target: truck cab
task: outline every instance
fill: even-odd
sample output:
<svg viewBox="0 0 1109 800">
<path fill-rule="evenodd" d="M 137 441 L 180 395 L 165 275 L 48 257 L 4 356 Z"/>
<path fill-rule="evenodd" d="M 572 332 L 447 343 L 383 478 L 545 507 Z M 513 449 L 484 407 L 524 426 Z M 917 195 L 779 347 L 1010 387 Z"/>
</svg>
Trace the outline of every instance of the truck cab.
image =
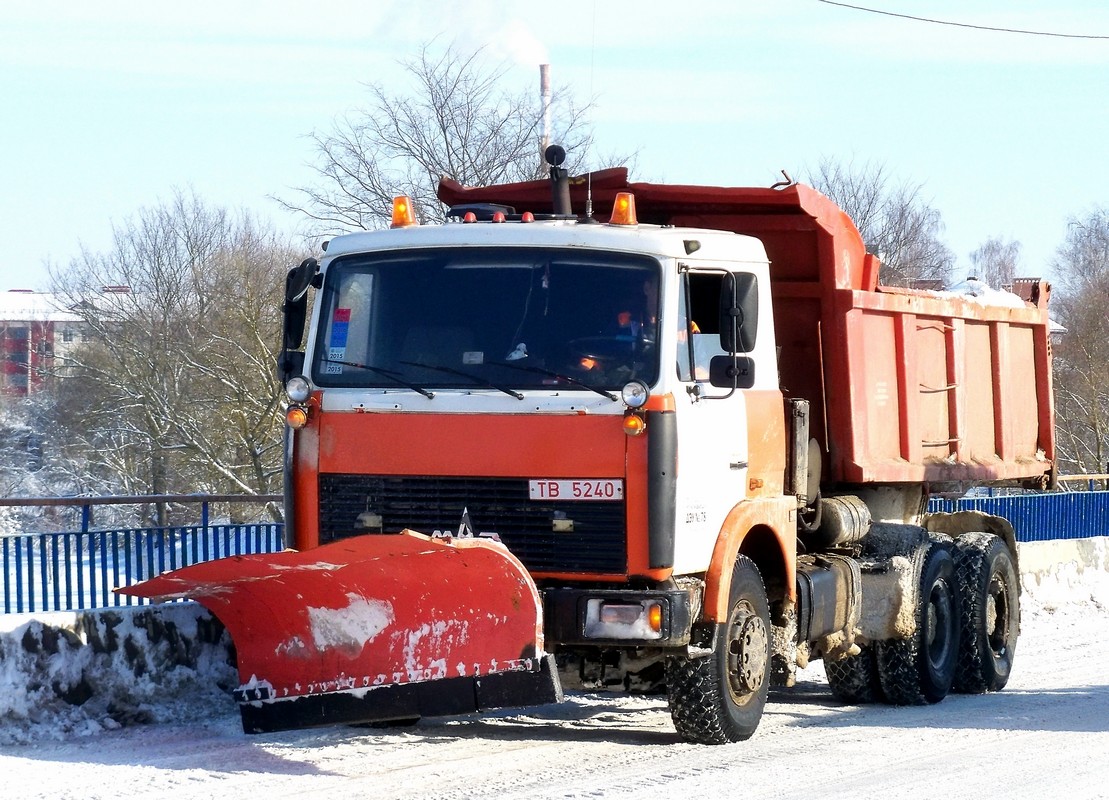
<svg viewBox="0 0 1109 800">
<path fill-rule="evenodd" d="M 985 481 L 1044 480 L 1052 475 L 1053 437 L 1045 290 L 1025 308 L 980 309 L 956 298 L 880 291 L 876 265 L 846 214 L 806 186 L 778 190 L 624 185 L 598 175 L 597 192 L 612 203 L 608 217 L 573 216 L 553 170 L 554 200 L 536 200 L 540 182 L 470 190 L 444 181 L 440 195 L 456 204 L 444 225 L 416 225 L 407 198 L 397 198 L 392 229 L 339 236 L 288 275 L 281 373 L 288 390 L 286 517 L 289 542 L 302 552 L 354 538 L 412 531 L 446 541 L 485 539 L 499 542 L 526 569 L 541 596 L 542 641 L 567 686 L 667 692 L 678 733 L 693 741 L 724 743 L 753 735 L 771 683 L 790 685 L 799 666 L 823 657 L 835 695 L 854 701 L 937 702 L 950 690 L 995 691 L 1007 680 L 1018 621 L 1015 534 L 1004 520 L 921 514 L 930 486 Z M 967 424 L 972 411 L 986 405 L 994 423 L 988 434 Z M 994 367 L 982 377 L 966 366 L 983 351 Z M 956 652 L 971 666 L 956 677 Z M 307 324 L 309 288 L 317 291 Z"/>
</svg>

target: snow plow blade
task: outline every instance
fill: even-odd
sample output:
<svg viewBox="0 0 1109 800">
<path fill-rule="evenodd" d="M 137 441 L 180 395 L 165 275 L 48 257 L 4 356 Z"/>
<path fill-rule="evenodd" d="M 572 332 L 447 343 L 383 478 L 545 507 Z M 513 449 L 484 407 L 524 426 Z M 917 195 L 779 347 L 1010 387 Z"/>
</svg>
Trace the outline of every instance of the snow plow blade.
<svg viewBox="0 0 1109 800">
<path fill-rule="evenodd" d="M 225 558 L 172 571 L 117 592 L 154 599 L 193 598 L 226 625 L 236 648 L 241 685 L 236 692 L 245 733 L 257 733 L 344 723 L 384 722 L 555 702 L 563 699 L 552 657 L 543 653 L 541 599 L 524 566 L 500 544 L 480 539 L 439 540 L 406 530 L 399 534 L 359 536 L 308 550 Z"/>
</svg>

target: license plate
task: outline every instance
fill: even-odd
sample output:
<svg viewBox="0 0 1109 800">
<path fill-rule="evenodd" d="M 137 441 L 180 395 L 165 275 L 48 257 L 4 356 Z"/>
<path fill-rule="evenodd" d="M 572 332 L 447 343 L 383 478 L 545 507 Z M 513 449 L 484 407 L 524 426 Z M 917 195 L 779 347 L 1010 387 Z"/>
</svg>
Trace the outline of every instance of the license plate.
<svg viewBox="0 0 1109 800">
<path fill-rule="evenodd" d="M 602 479 L 585 479 L 553 480 L 529 480 L 529 499 L 534 500 L 567 500 L 600 501 L 622 500 L 624 496 L 624 488 L 622 480 Z"/>
</svg>

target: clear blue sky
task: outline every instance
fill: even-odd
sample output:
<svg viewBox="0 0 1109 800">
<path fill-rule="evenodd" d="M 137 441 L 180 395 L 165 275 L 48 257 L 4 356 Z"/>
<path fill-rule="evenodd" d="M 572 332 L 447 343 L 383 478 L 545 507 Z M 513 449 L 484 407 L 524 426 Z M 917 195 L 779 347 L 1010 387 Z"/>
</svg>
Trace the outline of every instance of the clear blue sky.
<svg viewBox="0 0 1109 800">
<path fill-rule="evenodd" d="M 95 252 L 110 249 L 112 226 L 190 186 L 210 204 L 252 210 L 292 233 L 299 223 L 269 198 L 310 182 L 313 150 L 305 134 L 330 128 L 333 117 L 364 102 L 366 81 L 397 79 L 397 63 L 435 36 L 465 45 L 480 43 L 517 64 L 519 85 L 538 84 L 538 63 L 551 62 L 554 81 L 597 101 L 593 117 L 600 152 L 638 150 L 637 179 L 691 183 L 770 185 L 783 168 L 797 175 L 823 158 L 881 162 L 898 178 L 924 184 L 924 195 L 943 215 L 947 241 L 967 269 L 969 252 L 990 236 L 1015 238 L 1024 244 L 1023 274 L 1041 274 L 1065 235 L 1067 218 L 1109 203 L 1109 39 L 1071 39 L 1003 33 L 917 22 L 805 0 L 679 2 L 567 0 L 561 3 L 333 1 L 143 3 L 106 0 L 90 4 L 44 0 L 4 4 L 0 14 L 0 174 L 3 184 L 0 218 L 0 288 L 49 288 L 45 264 L 66 264 L 84 247 Z M 1109 37 L 1109 4 L 1102 0 L 857 0 L 856 5 L 966 24 Z"/>
</svg>

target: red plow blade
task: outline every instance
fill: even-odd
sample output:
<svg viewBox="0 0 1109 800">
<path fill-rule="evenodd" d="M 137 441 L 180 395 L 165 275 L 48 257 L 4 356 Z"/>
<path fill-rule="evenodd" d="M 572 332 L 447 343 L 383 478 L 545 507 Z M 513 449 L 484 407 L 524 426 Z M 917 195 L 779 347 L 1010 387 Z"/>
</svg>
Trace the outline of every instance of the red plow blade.
<svg viewBox="0 0 1109 800">
<path fill-rule="evenodd" d="M 400 534 L 358 536 L 306 551 L 232 557 L 182 568 L 117 591 L 146 598 L 194 598 L 227 626 L 235 645 L 241 686 L 236 692 L 245 732 L 262 732 L 340 723 L 386 721 L 561 701 L 561 692 L 551 658 L 543 652 L 541 603 L 535 586 L 522 564 L 501 545 L 478 539 L 439 540 L 406 530 Z"/>
</svg>

